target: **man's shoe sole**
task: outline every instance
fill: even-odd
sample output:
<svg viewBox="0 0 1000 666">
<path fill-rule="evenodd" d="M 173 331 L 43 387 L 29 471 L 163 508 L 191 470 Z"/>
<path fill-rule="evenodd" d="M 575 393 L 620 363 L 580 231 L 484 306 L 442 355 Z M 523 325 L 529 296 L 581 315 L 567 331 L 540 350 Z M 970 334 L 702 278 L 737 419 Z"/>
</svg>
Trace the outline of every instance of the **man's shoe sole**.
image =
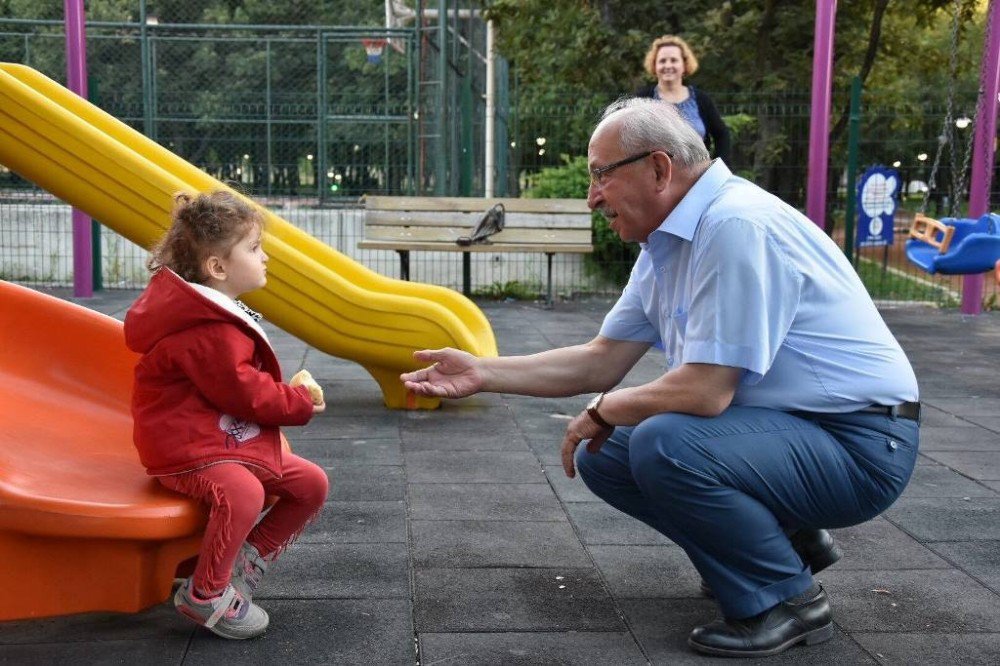
<svg viewBox="0 0 1000 666">
<path fill-rule="evenodd" d="M 799 643 L 804 643 L 808 646 L 824 642 L 832 638 L 834 634 L 834 626 L 832 622 L 794 637 L 775 647 L 765 650 L 730 650 L 703 645 L 694 641 L 690 637 L 687 644 L 695 651 L 706 654 L 729 657 L 738 657 L 751 658 L 772 656 L 778 654 Z"/>
</svg>

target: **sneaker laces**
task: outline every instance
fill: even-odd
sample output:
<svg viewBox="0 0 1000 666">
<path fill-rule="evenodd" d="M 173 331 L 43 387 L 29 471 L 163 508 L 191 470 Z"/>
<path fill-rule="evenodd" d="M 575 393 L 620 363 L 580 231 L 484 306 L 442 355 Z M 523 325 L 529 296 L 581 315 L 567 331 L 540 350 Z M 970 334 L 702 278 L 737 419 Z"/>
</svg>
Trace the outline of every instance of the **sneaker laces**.
<svg viewBox="0 0 1000 666">
<path fill-rule="evenodd" d="M 244 563 L 244 578 L 252 590 L 256 591 L 260 585 L 264 574 L 263 568 L 259 566 L 248 558 Z"/>
<path fill-rule="evenodd" d="M 266 561 L 259 555 L 246 546 L 244 546 L 239 555 L 242 565 L 242 577 L 246 582 L 252 592 L 256 592 L 259 587 L 266 572 Z"/>
</svg>

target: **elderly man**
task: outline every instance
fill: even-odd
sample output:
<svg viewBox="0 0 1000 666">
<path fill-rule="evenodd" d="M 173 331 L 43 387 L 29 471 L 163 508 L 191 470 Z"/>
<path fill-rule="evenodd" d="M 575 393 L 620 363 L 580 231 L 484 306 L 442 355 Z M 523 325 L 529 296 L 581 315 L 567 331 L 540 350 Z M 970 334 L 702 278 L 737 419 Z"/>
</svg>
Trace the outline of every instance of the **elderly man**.
<svg viewBox="0 0 1000 666">
<path fill-rule="evenodd" d="M 622 240 L 639 242 L 642 249 L 627 285 L 592 342 L 522 357 L 479 358 L 451 349 L 416 352 L 417 359 L 434 365 L 402 376 L 407 388 L 421 394 L 453 398 L 488 391 L 552 397 L 602 391 L 568 425 L 562 446 L 563 466 L 571 478 L 577 468 L 588 487 L 606 502 L 661 532 L 684 549 L 721 607 L 722 618 L 693 630 L 688 643 L 696 651 L 723 656 L 763 656 L 830 638 L 834 632 L 827 595 L 812 575 L 841 556 L 825 529 L 855 525 L 878 515 L 897 499 L 910 477 L 917 456 L 919 408 L 915 374 L 848 261 L 831 240 L 799 212 L 708 158 L 702 141 L 669 105 L 635 98 L 611 105 L 594 131 L 589 146 L 590 175 L 589 205 L 602 213 Z M 647 384 L 611 391 L 652 344 L 664 348 L 666 373 Z"/>
</svg>

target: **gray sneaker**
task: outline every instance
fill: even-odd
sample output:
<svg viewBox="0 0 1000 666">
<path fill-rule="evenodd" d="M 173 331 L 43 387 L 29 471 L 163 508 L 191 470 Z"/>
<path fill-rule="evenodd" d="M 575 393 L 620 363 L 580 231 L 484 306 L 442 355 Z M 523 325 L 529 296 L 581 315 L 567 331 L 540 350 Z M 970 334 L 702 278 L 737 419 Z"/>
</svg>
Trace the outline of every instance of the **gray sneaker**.
<svg viewBox="0 0 1000 666">
<path fill-rule="evenodd" d="M 231 578 L 231 583 L 248 601 L 255 595 L 268 568 L 269 564 L 259 553 L 257 548 L 244 541 L 234 563 Z"/>
<path fill-rule="evenodd" d="M 264 610 L 242 595 L 230 584 L 220 596 L 203 601 L 194 597 L 192 578 L 188 577 L 174 595 L 174 604 L 179 612 L 195 622 L 209 629 L 217 635 L 230 639 L 249 639 L 263 634 L 269 625 L 269 617 Z"/>
</svg>

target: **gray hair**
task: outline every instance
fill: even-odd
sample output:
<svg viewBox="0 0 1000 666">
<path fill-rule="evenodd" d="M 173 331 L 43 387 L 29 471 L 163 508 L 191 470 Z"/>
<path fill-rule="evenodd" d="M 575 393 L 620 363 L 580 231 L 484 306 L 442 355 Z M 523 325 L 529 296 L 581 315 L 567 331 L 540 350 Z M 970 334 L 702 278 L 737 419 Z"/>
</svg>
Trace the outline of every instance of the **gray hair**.
<svg viewBox="0 0 1000 666">
<path fill-rule="evenodd" d="M 669 153 L 676 164 L 688 169 L 709 161 L 710 157 L 703 140 L 672 104 L 650 98 L 621 98 L 608 106 L 603 112 L 594 133 L 601 129 L 610 122 L 619 122 L 619 143 L 624 153 L 631 154 L 649 150 L 661 150 Z"/>
</svg>

